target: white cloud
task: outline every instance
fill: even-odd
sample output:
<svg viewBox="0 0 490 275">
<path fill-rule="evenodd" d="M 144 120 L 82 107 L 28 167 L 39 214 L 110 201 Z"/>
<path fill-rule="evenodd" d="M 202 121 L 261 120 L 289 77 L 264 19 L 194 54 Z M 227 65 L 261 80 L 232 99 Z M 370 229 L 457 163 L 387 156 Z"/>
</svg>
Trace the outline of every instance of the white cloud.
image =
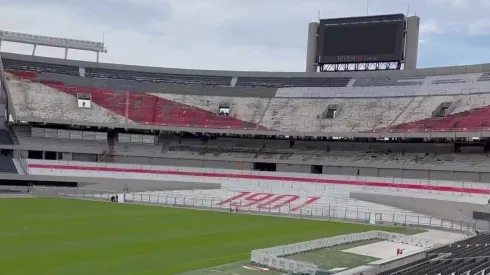
<svg viewBox="0 0 490 275">
<path fill-rule="evenodd" d="M 426 21 L 421 23 L 420 26 L 420 33 L 423 34 L 431 35 L 432 34 L 439 34 L 443 33 L 443 29 L 442 31 L 438 23 L 434 20 L 426 20 Z"/>
<path fill-rule="evenodd" d="M 477 36 L 488 35 L 490 34 L 490 19 L 481 19 L 469 24 L 468 29 L 468 34 Z"/>
<path fill-rule="evenodd" d="M 433 3 L 438 4 L 450 5 L 453 9 L 465 8 L 469 7 L 469 0 L 426 0 L 429 4 Z"/>
</svg>

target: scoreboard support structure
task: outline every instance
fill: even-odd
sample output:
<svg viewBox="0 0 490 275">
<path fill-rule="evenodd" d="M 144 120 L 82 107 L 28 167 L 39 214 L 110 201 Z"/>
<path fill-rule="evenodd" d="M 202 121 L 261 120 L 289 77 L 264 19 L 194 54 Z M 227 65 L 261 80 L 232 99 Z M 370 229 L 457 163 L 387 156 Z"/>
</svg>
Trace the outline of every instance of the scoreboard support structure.
<svg viewBox="0 0 490 275">
<path fill-rule="evenodd" d="M 417 68 L 417 64 L 420 18 L 416 16 L 406 17 L 402 14 L 385 15 L 329 19 L 322 19 L 317 22 L 313 22 L 308 25 L 308 38 L 306 60 L 306 72 L 351 71 L 396 70 L 413 70 Z"/>
</svg>

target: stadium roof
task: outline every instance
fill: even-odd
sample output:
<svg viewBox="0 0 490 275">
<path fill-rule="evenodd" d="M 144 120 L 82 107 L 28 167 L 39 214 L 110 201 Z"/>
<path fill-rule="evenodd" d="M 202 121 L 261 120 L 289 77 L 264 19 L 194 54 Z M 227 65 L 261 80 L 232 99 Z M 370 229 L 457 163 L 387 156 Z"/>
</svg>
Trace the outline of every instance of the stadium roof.
<svg viewBox="0 0 490 275">
<path fill-rule="evenodd" d="M 162 68 L 146 66 L 140 66 L 119 64 L 88 62 L 89 61 L 66 60 L 55 58 L 36 56 L 23 55 L 4 52 L 0 54 L 2 58 L 46 63 L 70 65 L 74 66 L 100 68 L 119 70 L 149 72 L 158 72 L 178 74 L 197 75 L 217 75 L 237 77 L 321 77 L 346 76 L 353 77 L 376 76 L 413 76 L 436 75 L 448 75 L 457 74 L 474 73 L 490 71 L 490 63 L 461 66 L 440 67 L 419 69 L 411 71 L 377 71 L 355 72 L 329 72 L 325 73 L 320 72 L 316 73 L 292 72 L 272 72 L 250 71 L 231 71 L 209 70 L 200 70 L 169 68 Z"/>
</svg>

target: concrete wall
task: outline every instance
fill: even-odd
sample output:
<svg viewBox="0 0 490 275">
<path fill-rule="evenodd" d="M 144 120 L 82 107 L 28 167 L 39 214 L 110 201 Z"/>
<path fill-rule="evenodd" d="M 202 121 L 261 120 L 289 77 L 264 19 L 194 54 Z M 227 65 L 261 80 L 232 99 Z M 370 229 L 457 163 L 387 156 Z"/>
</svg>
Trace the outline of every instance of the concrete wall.
<svg viewBox="0 0 490 275">
<path fill-rule="evenodd" d="M 475 211 L 485 213 L 490 213 L 490 205 L 484 205 L 480 204 L 445 200 L 422 198 L 383 194 L 377 194 L 373 192 L 351 192 L 350 195 L 351 198 L 369 202 L 377 203 L 409 210 L 416 212 L 421 213 L 440 218 L 447 217 L 461 217 L 466 218 L 469 220 L 473 219 L 473 212 Z M 479 220 L 477 223 L 477 228 L 484 230 L 490 230 L 490 222 Z"/>
<path fill-rule="evenodd" d="M 221 184 L 211 183 L 181 182 L 171 181 L 157 181 L 159 182 L 148 180 L 130 180 L 132 181 L 127 181 L 131 191 L 152 191 L 175 190 L 183 190 L 206 189 L 217 189 L 221 188 Z M 82 182 L 78 184 L 78 187 L 88 189 L 97 190 L 124 191 L 126 186 L 118 181 L 104 181 L 96 183 L 90 183 Z"/>
<path fill-rule="evenodd" d="M 217 189 L 221 188 L 221 184 L 217 183 L 203 182 L 167 181 L 163 179 L 158 181 L 133 178 L 132 179 L 110 178 L 104 178 L 92 177 L 95 175 L 86 172 L 87 177 L 76 177 L 59 175 L 55 176 L 49 175 L 20 175 L 0 174 L 0 180 L 17 181 L 34 182 L 38 185 L 43 185 L 43 182 L 48 182 L 45 184 L 49 186 L 49 182 L 77 182 L 80 187 L 94 189 L 123 190 L 126 185 L 128 185 L 134 190 L 140 190 L 144 191 L 151 190 L 181 190 L 204 189 Z"/>
</svg>

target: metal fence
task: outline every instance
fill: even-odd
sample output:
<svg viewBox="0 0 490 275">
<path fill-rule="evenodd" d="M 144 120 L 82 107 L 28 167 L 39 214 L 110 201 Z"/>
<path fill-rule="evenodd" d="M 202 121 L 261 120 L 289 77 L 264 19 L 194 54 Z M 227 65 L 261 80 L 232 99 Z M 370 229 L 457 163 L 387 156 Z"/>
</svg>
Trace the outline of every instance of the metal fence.
<svg viewBox="0 0 490 275">
<path fill-rule="evenodd" d="M 439 218 L 408 212 L 395 212 L 387 210 L 378 209 L 374 210 L 351 207 L 345 207 L 333 205 L 317 205 L 299 208 L 288 205 L 279 208 L 248 206 L 244 203 L 232 204 L 222 203 L 229 198 L 224 198 L 197 196 L 187 196 L 158 192 L 129 192 L 119 193 L 115 191 L 97 190 L 74 188 L 44 187 L 36 186 L 30 188 L 30 192 L 36 195 L 43 196 L 53 196 L 72 197 L 101 200 L 109 200 L 111 196 L 119 195 L 125 202 L 134 203 L 205 209 L 225 211 L 233 211 L 237 210 L 242 213 L 247 213 L 282 216 L 308 218 L 326 220 L 339 220 L 375 224 L 396 225 L 437 228 L 444 229 L 470 231 L 475 231 L 476 227 L 476 221 L 467 218 L 445 217 Z"/>
</svg>

